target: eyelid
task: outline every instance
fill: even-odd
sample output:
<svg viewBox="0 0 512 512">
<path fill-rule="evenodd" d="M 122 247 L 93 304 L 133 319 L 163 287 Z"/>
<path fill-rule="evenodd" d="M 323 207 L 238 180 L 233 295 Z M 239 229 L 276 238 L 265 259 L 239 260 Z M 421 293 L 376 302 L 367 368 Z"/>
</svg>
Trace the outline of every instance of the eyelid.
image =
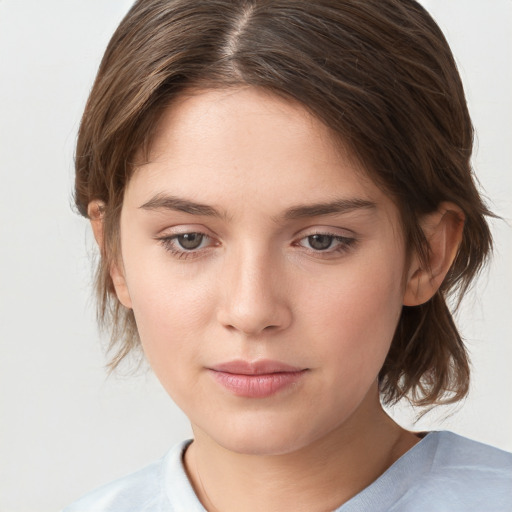
<svg viewBox="0 0 512 512">
<path fill-rule="evenodd" d="M 185 224 L 181 223 L 174 225 L 169 225 L 164 228 L 159 230 L 155 237 L 155 238 L 159 238 L 167 236 L 180 235 L 190 233 L 199 233 L 214 238 L 218 236 L 212 229 L 208 228 L 202 224 Z"/>
<path fill-rule="evenodd" d="M 351 238 L 357 238 L 358 234 L 354 231 L 348 228 L 343 227 L 327 226 L 321 226 L 314 226 L 306 228 L 303 228 L 296 232 L 293 236 L 294 239 L 302 238 L 314 235 L 329 235 L 334 237 Z"/>
</svg>

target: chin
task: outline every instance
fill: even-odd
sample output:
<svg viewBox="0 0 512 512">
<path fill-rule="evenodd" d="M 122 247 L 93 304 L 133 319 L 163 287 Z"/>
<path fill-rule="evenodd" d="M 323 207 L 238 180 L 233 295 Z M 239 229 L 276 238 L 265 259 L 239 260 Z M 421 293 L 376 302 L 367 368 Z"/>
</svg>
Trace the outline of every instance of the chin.
<svg viewBox="0 0 512 512">
<path fill-rule="evenodd" d="M 283 421 L 283 418 L 260 418 L 254 419 L 246 418 L 246 421 L 230 422 L 229 426 L 224 424 L 214 432 L 210 427 L 205 432 L 215 443 L 232 452 L 248 455 L 269 456 L 281 455 L 293 453 L 313 444 L 329 433 L 323 429 L 319 431 L 312 426 L 308 427 L 304 423 L 304 419 L 297 421 L 289 422 Z"/>
<path fill-rule="evenodd" d="M 218 443 L 225 449 L 238 454 L 258 456 L 274 456 L 288 454 L 299 450 L 304 447 L 302 443 L 298 442 L 293 436 L 285 438 L 278 436 L 268 435 L 262 434 L 257 437 L 253 436 L 244 437 L 240 435 L 235 438 L 217 440 Z"/>
</svg>

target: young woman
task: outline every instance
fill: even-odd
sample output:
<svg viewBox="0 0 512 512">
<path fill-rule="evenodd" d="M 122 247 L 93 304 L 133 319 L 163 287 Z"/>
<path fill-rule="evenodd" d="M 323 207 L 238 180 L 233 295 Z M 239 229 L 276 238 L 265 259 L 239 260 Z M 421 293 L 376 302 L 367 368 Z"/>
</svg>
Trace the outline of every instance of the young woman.
<svg viewBox="0 0 512 512">
<path fill-rule="evenodd" d="M 139 0 L 125 17 L 108 46 L 82 120 L 76 154 L 76 202 L 81 213 L 89 218 L 102 254 L 97 283 L 103 322 L 112 328 L 113 368 L 131 351 L 142 349 L 162 385 L 190 419 L 195 439 L 181 443 L 155 464 L 87 495 L 65 511 L 314 511 L 509 510 L 512 506 L 512 456 L 447 432 L 415 433 L 404 430 L 388 417 L 381 406 L 407 397 L 420 407 L 461 400 L 468 391 L 469 369 L 466 351 L 445 301 L 455 290 L 461 298 L 491 249 L 491 236 L 484 216 L 490 215 L 477 192 L 470 167 L 473 134 L 463 90 L 451 52 L 440 30 L 424 9 L 412 0 Z"/>
</svg>

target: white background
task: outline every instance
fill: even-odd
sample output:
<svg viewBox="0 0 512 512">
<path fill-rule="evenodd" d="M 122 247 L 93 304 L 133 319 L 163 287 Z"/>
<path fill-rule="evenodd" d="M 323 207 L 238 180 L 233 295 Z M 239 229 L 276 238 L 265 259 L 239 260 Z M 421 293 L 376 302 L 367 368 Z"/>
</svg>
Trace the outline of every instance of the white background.
<svg viewBox="0 0 512 512">
<path fill-rule="evenodd" d="M 189 434 L 187 422 L 148 372 L 134 377 L 106 377 L 101 344 L 95 325 L 91 286 L 93 244 L 87 223 L 72 212 L 73 150 L 80 116 L 99 61 L 110 35 L 130 5 L 130 0 L 0 0 L 0 401 L 0 512 L 47 512 L 58 510 L 87 490 L 136 469 L 159 457 L 168 447 Z M 424 0 L 446 34 L 459 63 L 477 133 L 475 167 L 494 210 L 509 221 L 512 217 L 512 95 L 512 0 Z M 458 318 L 472 355 L 475 374 L 470 398 L 451 416 L 443 421 L 452 409 L 427 416 L 416 428 L 445 428 L 512 451 L 511 373 L 512 353 L 512 227 L 501 221 L 492 223 L 497 249 L 491 270 L 483 276 Z M 397 415 L 409 425 L 405 411 Z"/>
</svg>

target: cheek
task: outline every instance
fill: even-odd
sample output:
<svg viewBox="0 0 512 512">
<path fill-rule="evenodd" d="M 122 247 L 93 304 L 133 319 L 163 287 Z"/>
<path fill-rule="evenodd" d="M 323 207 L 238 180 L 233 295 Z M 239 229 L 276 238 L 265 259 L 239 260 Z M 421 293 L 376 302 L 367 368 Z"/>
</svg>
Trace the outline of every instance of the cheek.
<svg viewBox="0 0 512 512">
<path fill-rule="evenodd" d="M 391 258 L 380 260 L 366 261 L 346 269 L 343 273 L 323 283 L 310 283 L 309 289 L 311 293 L 302 300 L 302 316 L 309 319 L 309 329 L 317 334 L 316 339 L 325 343 L 324 348 L 340 367 L 346 367 L 349 360 L 351 368 L 367 367 L 373 360 L 372 366 L 378 371 L 386 356 L 401 313 L 402 305 L 401 278 L 401 265 L 393 263 Z"/>
<path fill-rule="evenodd" d="M 140 256 L 125 262 L 127 282 L 138 330 L 144 351 L 149 362 L 159 377 L 166 379 L 162 371 L 167 369 L 175 375 L 183 365 L 179 362 L 194 362 L 198 356 L 196 349 L 201 340 L 200 333 L 210 323 L 212 316 L 211 311 L 212 301 L 205 283 L 197 279 L 192 279 L 176 270 L 175 266 L 171 267 L 165 257 L 160 259 Z"/>
</svg>

